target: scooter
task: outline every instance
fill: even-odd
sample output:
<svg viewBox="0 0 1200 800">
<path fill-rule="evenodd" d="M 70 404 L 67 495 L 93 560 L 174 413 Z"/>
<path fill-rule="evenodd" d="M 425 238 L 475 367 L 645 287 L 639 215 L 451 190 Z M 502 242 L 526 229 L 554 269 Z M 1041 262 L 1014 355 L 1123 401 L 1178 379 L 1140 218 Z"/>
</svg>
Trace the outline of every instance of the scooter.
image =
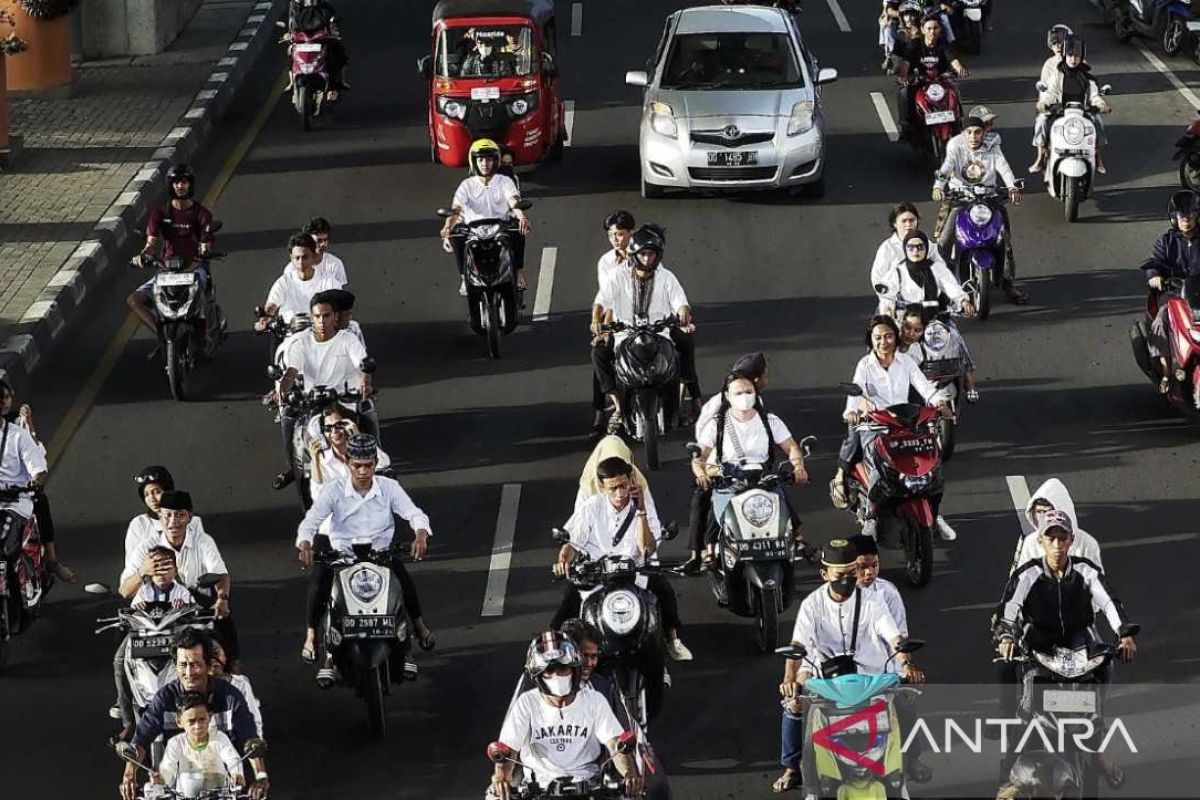
<svg viewBox="0 0 1200 800">
<path fill-rule="evenodd" d="M 511 237 L 514 229 L 513 220 L 488 218 L 454 226 L 451 236 L 464 238 L 463 253 L 470 328 L 476 333 L 486 337 L 489 357 L 495 359 L 501 358 L 500 336 L 511 334 L 518 326 L 518 309 L 523 303 L 521 295 L 523 291 L 517 287 L 515 256 Z M 435 213 L 445 220 L 455 215 L 454 210 L 443 208 Z M 523 211 L 532 207 L 532 202 L 526 199 L 519 202 L 515 208 Z"/>
<path fill-rule="evenodd" d="M 928 69 L 912 83 L 914 109 L 911 116 L 909 138 L 911 145 L 939 167 L 942 163 L 948 141 L 962 130 L 962 111 L 958 93 L 949 73 L 940 76 L 934 69 Z"/>
<path fill-rule="evenodd" d="M 951 0 L 952 12 L 949 16 L 951 25 L 955 32 L 955 44 L 958 49 L 973 54 L 981 53 L 983 38 L 991 12 L 991 0 Z"/>
<path fill-rule="evenodd" d="M 942 462 L 947 462 L 952 458 L 956 444 L 956 431 L 961 411 L 959 400 L 963 389 L 964 360 L 961 353 L 948 353 L 947 348 L 951 338 L 949 330 L 950 323 L 937 316 L 926 325 L 923 344 L 929 356 L 921 364 L 923 375 L 948 395 L 948 405 L 951 410 L 951 417 L 939 416 L 936 422 Z"/>
<path fill-rule="evenodd" d="M 645 463 L 651 471 L 660 467 L 659 440 L 673 426 L 678 414 L 681 387 L 679 361 L 675 346 L 671 339 L 659 334 L 679 326 L 678 316 L 672 315 L 657 322 L 640 319 L 630 326 L 618 320 L 600 326 L 603 333 L 629 333 L 627 337 L 615 345 L 614 361 L 615 373 L 627 431 L 635 439 L 643 442 L 646 456 Z"/>
<path fill-rule="evenodd" d="M 327 62 L 327 42 L 335 37 L 329 28 L 309 33 L 298 31 L 283 36 L 278 42 L 289 46 L 292 104 L 300 117 L 303 131 L 311 130 L 313 117 L 321 115 L 328 93 L 332 90 L 331 77 Z M 286 29 L 287 25 L 282 21 L 277 21 L 275 26 Z"/>
<path fill-rule="evenodd" d="M 403 552 L 397 547 L 375 551 L 367 541 L 352 543 L 352 552 L 332 551 L 314 554 L 314 559 L 326 564 L 333 570 L 333 585 L 329 604 L 321 623 L 319 634 L 323 652 L 332 654 L 336 684 L 352 687 L 365 701 L 370 732 L 373 738 L 382 738 L 386 731 L 385 696 L 392 694 L 392 684 L 415 679 L 415 674 L 408 674 L 404 663 L 412 645 L 409 625 L 404 610 L 401 585 L 390 566 Z"/>
<path fill-rule="evenodd" d="M 1072 102 L 1049 109 L 1051 120 L 1049 142 L 1049 154 L 1043 176 L 1049 195 L 1063 201 L 1065 220 L 1070 223 L 1077 221 L 1080 203 L 1089 198 L 1095 181 L 1096 172 L 1097 128 L 1090 116 L 1099 113 L 1097 109 L 1085 107 L 1082 103 Z M 1113 88 L 1107 84 L 1100 88 L 1101 95 L 1109 95 Z M 1045 85 L 1039 82 L 1037 86 L 1039 92 L 1045 91 Z"/>
<path fill-rule="evenodd" d="M 713 478 L 713 491 L 731 496 L 719 521 L 718 556 L 715 566 L 709 573 L 712 592 L 719 605 L 726 607 L 735 615 L 754 619 L 756 644 L 761 653 L 771 653 L 786 636 L 781 619 L 795 599 L 795 562 L 804 558 L 796 549 L 783 485 L 793 480 L 789 462 L 778 465 L 748 463 L 727 466 L 723 473 Z M 810 436 L 800 443 L 804 456 L 808 456 L 815 438 Z M 699 445 L 690 445 L 693 456 L 699 457 Z"/>
<path fill-rule="evenodd" d="M 629 557 L 607 556 L 595 561 L 579 556 L 571 563 L 566 577 L 582 594 L 581 617 L 596 627 L 601 633 L 599 669 L 613 677 L 631 719 L 638 720 L 644 728 L 660 712 L 663 701 L 665 666 L 664 635 L 657 598 L 646 587 L 646 576 L 668 574 L 664 568 L 650 564 L 640 565 Z M 552 532 L 552 539 L 559 545 L 571 542 L 571 532 L 556 528 Z M 665 542 L 675 537 L 677 528 L 672 524 L 664 527 L 662 537 Z"/>
<path fill-rule="evenodd" d="M 1200 117 L 1190 123 L 1186 131 L 1175 144 L 1176 150 L 1174 160 L 1180 161 L 1179 172 L 1180 184 L 1185 188 L 1194 191 L 1200 191 Z M 1196 63 L 1200 63 L 1199 57 Z M 1200 22 L 1194 24 L 1200 25 Z"/>
<path fill-rule="evenodd" d="M 985 321 L 990 314 L 993 290 L 1002 288 L 1007 252 L 1005 241 L 1006 234 L 1001 208 L 1008 198 L 1007 190 L 982 185 L 954 182 L 942 189 L 947 201 L 957 206 L 951 218 L 956 229 L 950 252 L 943 254 L 951 269 L 956 269 L 961 283 L 969 284 L 968 292 L 977 311 L 980 321 Z M 1017 179 L 1017 189 L 1023 189 L 1023 179 Z"/>
<path fill-rule="evenodd" d="M 912 702 L 921 691 L 903 685 L 899 673 L 859 674 L 852 654 L 836 655 L 817 665 L 804 646 L 794 644 L 774 651 L 788 660 L 805 662 L 816 676 L 806 682 L 800 704 L 808 708 L 801 766 L 805 793 L 824 798 L 898 798 L 907 796 L 902 746 L 906 732 L 901 729 L 896 705 L 902 702 Z M 899 643 L 897 653 L 912 653 L 924 646 L 923 640 L 905 639 Z"/>
<path fill-rule="evenodd" d="M 847 477 L 849 510 L 854 513 L 865 534 L 873 536 L 887 547 L 899 542 L 904 552 L 906 575 L 911 585 L 922 588 L 931 580 L 933 567 L 933 530 L 935 522 L 933 499 L 942 492 L 941 455 L 936 423 L 939 412 L 933 407 L 899 403 L 886 409 L 873 409 L 867 412 L 867 421 L 855 426 L 878 433 L 873 445 L 865 450 L 862 460 Z M 850 383 L 844 387 L 848 395 L 862 397 L 862 387 Z"/>
<path fill-rule="evenodd" d="M 1157 40 L 1166 56 L 1175 56 L 1194 45 L 1194 35 L 1189 25 L 1192 16 L 1190 0 L 1103 0 L 1104 11 L 1113 28 L 1118 41 L 1126 42 L 1135 37 Z"/>
<path fill-rule="evenodd" d="M 1193 308 L 1200 308 L 1200 278 L 1170 278 L 1165 280 L 1163 292 L 1148 291 L 1145 315 L 1131 325 L 1129 333 L 1135 361 L 1154 385 L 1158 388 L 1163 377 L 1161 366 L 1149 353 L 1148 345 L 1151 324 L 1156 317 L 1162 304 L 1166 302 L 1172 334 L 1169 338 L 1169 362 L 1174 369 L 1166 396 L 1169 402 L 1191 419 L 1200 422 L 1200 324 L 1195 319 Z"/>
<path fill-rule="evenodd" d="M 250 796 L 248 792 L 233 785 L 212 789 L 204 789 L 195 773 L 181 773 L 176 788 L 147 781 L 143 788 L 140 800 L 235 800 L 241 800 Z M 140 755 L 136 746 L 128 742 L 120 742 L 115 747 L 116 753 L 123 760 L 150 774 L 157 770 L 139 761 Z M 268 750 L 267 744 L 262 738 L 253 738 L 244 743 L 241 764 L 251 759 L 262 758 Z M 157 764 L 157 760 L 152 758 L 152 763 Z"/>
<path fill-rule="evenodd" d="M 496 741 L 487 746 L 487 757 L 495 764 L 511 763 L 530 774 L 530 779 L 511 791 L 509 796 L 515 800 L 546 800 L 561 798 L 575 798 L 579 800 L 625 800 L 624 786 L 619 774 L 612 765 L 613 759 L 612 755 L 600 763 L 598 775 L 587 780 L 564 775 L 551 779 L 543 786 L 526 766 L 517 759 L 517 753 L 502 742 Z M 616 753 L 622 755 L 632 755 L 638 746 L 636 734 L 627 730 L 617 738 Z"/>
<path fill-rule="evenodd" d="M 30 515 L 28 519 L 10 510 L 0 510 L 0 672 L 6 666 L 11 639 L 29 627 L 38 616 L 46 597 L 54 583 L 54 575 L 49 571 L 35 515 Z M 21 495 L 38 493 L 41 488 L 23 487 L 0 487 L 0 501 L 15 502 Z"/>
</svg>

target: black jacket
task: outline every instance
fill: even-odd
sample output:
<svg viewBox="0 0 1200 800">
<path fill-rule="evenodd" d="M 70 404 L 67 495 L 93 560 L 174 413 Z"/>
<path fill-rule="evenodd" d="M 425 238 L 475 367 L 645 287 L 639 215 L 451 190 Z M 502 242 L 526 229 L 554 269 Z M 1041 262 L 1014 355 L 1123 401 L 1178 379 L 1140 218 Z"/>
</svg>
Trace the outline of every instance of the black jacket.
<svg viewBox="0 0 1200 800">
<path fill-rule="evenodd" d="M 1020 638 L 1019 626 L 1021 619 L 1030 626 L 1027 642 L 1033 649 L 1044 652 L 1056 646 L 1067 646 L 1075 636 L 1085 631 L 1094 623 L 1095 609 L 1103 613 L 1113 630 L 1120 635 L 1128 631 L 1129 622 L 1121 602 L 1108 586 L 1103 571 L 1092 562 L 1084 558 L 1072 556 L 1061 581 L 1055 578 L 1043 559 L 1028 562 L 1012 574 L 1005 589 L 1002 607 L 1000 630 Z"/>
<path fill-rule="evenodd" d="M 1157 276 L 1165 278 L 1179 278 L 1200 277 L 1200 236 L 1189 238 L 1173 226 L 1169 230 L 1163 233 L 1155 243 L 1151 257 L 1141 267 L 1147 279 Z"/>
</svg>

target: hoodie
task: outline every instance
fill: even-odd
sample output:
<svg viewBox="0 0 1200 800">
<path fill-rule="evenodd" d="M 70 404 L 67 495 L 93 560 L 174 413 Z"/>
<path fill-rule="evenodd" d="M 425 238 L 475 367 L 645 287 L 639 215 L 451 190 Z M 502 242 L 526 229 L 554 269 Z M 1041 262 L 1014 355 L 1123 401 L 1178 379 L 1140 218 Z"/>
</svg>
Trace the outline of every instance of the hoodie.
<svg viewBox="0 0 1200 800">
<path fill-rule="evenodd" d="M 1054 509 L 1065 512 L 1070 518 L 1074 529 L 1074 542 L 1069 551 L 1069 555 L 1085 558 L 1103 570 L 1099 543 L 1092 535 L 1080 528 L 1072 499 L 1065 485 L 1058 478 L 1051 478 L 1043 483 L 1031 496 L 1025 508 L 1025 516 L 1036 530 L 1024 536 L 1020 552 L 1014 566 L 1018 567 L 1032 560 L 1040 560 L 1044 555 L 1036 529 L 1037 525 L 1032 512 L 1033 505 L 1039 499 L 1043 499 L 1050 503 Z"/>
</svg>

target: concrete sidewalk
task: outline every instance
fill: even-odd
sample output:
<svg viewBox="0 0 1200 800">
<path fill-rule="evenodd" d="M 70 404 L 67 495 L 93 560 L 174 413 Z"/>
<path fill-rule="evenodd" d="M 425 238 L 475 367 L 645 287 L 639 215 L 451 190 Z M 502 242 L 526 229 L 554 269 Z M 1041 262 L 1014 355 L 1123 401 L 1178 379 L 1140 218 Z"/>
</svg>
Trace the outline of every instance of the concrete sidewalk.
<svg viewBox="0 0 1200 800">
<path fill-rule="evenodd" d="M 20 383 L 80 310 L 84 295 L 117 260 L 130 236 L 140 230 L 148 205 L 162 201 L 164 172 L 174 160 L 194 160 L 232 99 L 257 54 L 274 38 L 273 22 L 281 17 L 284 0 L 206 0 L 185 30 L 166 52 L 157 55 L 82 63 L 70 99 L 10 99 L 10 129 L 25 139 L 13 169 L 0 174 L 0 343 L 0 371 Z"/>
</svg>

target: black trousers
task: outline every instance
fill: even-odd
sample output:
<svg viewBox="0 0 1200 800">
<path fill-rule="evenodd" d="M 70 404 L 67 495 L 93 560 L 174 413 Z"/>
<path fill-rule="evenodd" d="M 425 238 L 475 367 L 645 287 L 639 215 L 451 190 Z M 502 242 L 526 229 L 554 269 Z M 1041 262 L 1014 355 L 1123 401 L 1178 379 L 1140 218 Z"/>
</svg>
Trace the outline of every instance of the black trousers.
<svg viewBox="0 0 1200 800">
<path fill-rule="evenodd" d="M 306 596 L 306 626 L 318 630 L 331 594 L 334 571 L 329 565 L 318 562 L 313 567 Z M 401 560 L 397 557 L 389 566 L 400 582 L 403 595 L 403 604 L 407 615 L 411 622 L 423 616 L 420 600 L 414 583 Z M 328 538 L 318 534 L 314 543 L 314 552 L 327 552 L 329 548 Z"/>
<path fill-rule="evenodd" d="M 524 261 L 526 245 L 526 237 L 513 227 L 509 233 L 513 251 L 513 268 L 519 271 L 524 269 Z M 460 276 L 465 276 L 465 251 L 466 235 L 461 233 L 453 233 L 448 237 L 450 242 Z"/>
<path fill-rule="evenodd" d="M 671 630 L 678 629 L 681 624 L 677 597 L 668 580 L 662 575 L 648 576 L 648 589 L 658 600 L 662 624 L 665 629 Z M 550 627 L 557 631 L 566 620 L 579 617 L 581 610 L 581 595 L 576 587 L 568 584 L 559 607 L 551 621 Z"/>
<path fill-rule="evenodd" d="M 695 353 L 694 336 L 676 329 L 671 331 L 671 337 L 679 356 L 681 380 L 694 399 L 701 398 L 701 393 L 695 363 Z M 595 378 L 601 392 L 606 395 L 617 391 L 614 362 L 615 354 L 611 336 L 608 339 L 593 347 L 591 355 Z"/>
</svg>

